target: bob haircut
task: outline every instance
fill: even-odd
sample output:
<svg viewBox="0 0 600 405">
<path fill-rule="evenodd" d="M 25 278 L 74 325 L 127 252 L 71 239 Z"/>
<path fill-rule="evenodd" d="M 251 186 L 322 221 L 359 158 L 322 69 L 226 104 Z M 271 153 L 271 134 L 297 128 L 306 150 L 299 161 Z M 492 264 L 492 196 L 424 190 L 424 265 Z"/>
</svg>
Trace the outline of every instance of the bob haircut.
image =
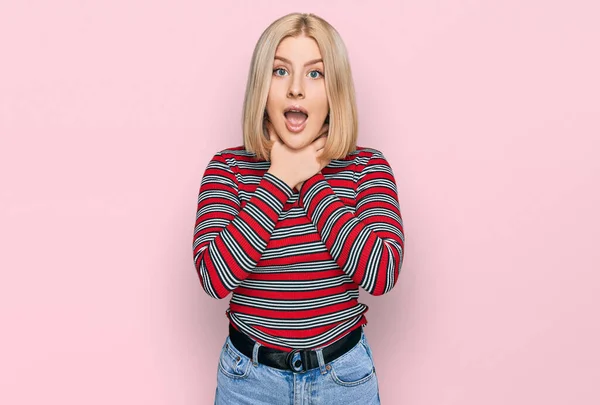
<svg viewBox="0 0 600 405">
<path fill-rule="evenodd" d="M 257 158 L 266 160 L 270 159 L 270 150 L 272 145 L 265 123 L 267 99 L 272 77 L 273 65 L 276 48 L 283 39 L 290 36 L 295 37 L 303 35 L 315 39 L 323 58 L 326 93 L 329 105 L 329 127 L 327 139 L 321 159 L 342 159 L 355 150 L 358 132 L 358 122 L 354 86 L 346 48 L 338 32 L 327 22 L 314 14 L 306 13 L 291 13 L 276 20 L 261 34 L 253 53 L 246 89 L 243 110 L 243 140 L 245 149 L 249 152 L 256 154 Z"/>
</svg>

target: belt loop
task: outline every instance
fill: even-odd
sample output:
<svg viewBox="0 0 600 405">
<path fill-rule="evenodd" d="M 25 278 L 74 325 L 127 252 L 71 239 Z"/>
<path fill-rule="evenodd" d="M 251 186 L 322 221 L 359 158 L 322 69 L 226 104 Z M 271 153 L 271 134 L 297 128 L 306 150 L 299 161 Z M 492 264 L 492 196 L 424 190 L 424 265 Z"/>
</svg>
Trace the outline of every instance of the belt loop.
<svg viewBox="0 0 600 405">
<path fill-rule="evenodd" d="M 256 340 L 253 348 L 252 361 L 254 367 L 257 367 L 258 365 L 258 351 L 261 346 L 261 344 L 257 341 Z"/>
<path fill-rule="evenodd" d="M 326 374 L 326 371 L 325 364 L 322 351 L 323 349 L 321 348 L 317 348 L 319 349 L 315 349 L 315 350 L 317 357 L 320 371 L 322 375 Z"/>
</svg>

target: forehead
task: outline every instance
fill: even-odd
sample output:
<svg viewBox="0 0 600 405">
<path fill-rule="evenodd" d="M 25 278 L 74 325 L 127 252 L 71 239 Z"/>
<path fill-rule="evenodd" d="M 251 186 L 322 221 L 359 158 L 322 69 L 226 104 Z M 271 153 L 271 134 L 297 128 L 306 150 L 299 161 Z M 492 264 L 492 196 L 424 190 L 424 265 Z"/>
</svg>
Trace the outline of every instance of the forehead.
<svg viewBox="0 0 600 405">
<path fill-rule="evenodd" d="M 279 44 L 274 55 L 283 57 L 292 61 L 298 60 L 296 61 L 319 59 L 321 58 L 321 53 L 318 44 L 313 38 L 302 35 L 294 37 L 290 36 L 283 39 Z"/>
</svg>

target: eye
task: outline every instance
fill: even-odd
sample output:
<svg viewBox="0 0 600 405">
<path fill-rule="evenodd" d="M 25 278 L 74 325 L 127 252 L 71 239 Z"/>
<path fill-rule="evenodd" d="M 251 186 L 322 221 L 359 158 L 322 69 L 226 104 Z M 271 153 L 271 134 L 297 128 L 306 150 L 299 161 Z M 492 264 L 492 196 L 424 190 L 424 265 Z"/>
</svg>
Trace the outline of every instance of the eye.
<svg viewBox="0 0 600 405">
<path fill-rule="evenodd" d="M 308 73 L 309 77 L 313 79 L 317 79 L 324 76 L 322 72 L 318 70 L 313 70 Z"/>
<path fill-rule="evenodd" d="M 288 73 L 287 72 L 284 68 L 277 68 L 273 70 L 273 73 L 277 76 L 284 76 Z"/>
</svg>

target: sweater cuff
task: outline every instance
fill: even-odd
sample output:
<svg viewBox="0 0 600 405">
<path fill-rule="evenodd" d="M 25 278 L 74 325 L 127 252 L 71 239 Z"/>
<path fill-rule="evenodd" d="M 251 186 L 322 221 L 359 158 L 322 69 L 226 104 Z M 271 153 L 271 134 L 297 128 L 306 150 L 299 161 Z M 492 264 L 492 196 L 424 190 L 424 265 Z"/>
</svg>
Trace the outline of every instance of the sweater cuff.
<svg viewBox="0 0 600 405">
<path fill-rule="evenodd" d="M 269 186 L 267 187 L 273 194 L 281 203 L 285 203 L 293 194 L 293 189 L 285 182 L 274 175 L 268 172 L 263 175 L 263 180 L 267 182 Z"/>
<path fill-rule="evenodd" d="M 305 201 L 306 203 L 307 196 L 313 188 L 318 186 L 321 182 L 327 182 L 323 174 L 319 172 L 308 179 L 303 183 L 301 188 L 299 194 L 300 203 L 304 205 Z"/>
</svg>

